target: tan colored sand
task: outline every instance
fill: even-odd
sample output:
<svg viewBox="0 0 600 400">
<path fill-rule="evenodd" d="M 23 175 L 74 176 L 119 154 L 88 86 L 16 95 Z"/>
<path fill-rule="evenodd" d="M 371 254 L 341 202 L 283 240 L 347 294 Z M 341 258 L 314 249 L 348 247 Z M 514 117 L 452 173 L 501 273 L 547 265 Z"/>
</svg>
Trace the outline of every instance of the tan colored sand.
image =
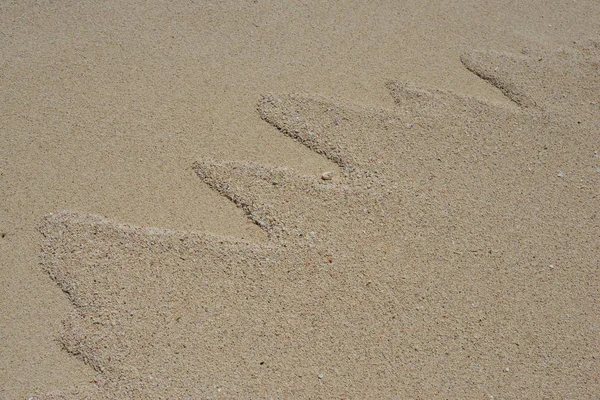
<svg viewBox="0 0 600 400">
<path fill-rule="evenodd" d="M 464 1 L 445 5 L 422 3 L 272 3 L 260 1 L 225 5 L 205 3 L 7 3 L 2 5 L 2 119 L 0 141 L 0 281 L 0 398 L 18 398 L 50 392 L 69 397 L 85 392 L 97 398 L 198 397 L 430 398 L 453 397 L 590 397 L 599 391 L 598 365 L 599 159 L 598 119 L 599 67 L 598 45 L 583 39 L 598 31 L 598 3 L 529 2 L 524 6 Z M 321 173 L 335 170 L 333 181 L 322 181 Z M 261 163 L 295 168 L 264 167 Z"/>
</svg>

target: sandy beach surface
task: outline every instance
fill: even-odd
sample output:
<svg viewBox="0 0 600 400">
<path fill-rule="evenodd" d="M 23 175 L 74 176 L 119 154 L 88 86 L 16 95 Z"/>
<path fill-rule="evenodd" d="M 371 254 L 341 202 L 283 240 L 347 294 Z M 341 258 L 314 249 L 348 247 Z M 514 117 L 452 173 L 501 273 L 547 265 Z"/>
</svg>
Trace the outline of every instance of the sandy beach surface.
<svg viewBox="0 0 600 400">
<path fill-rule="evenodd" d="M 306 1 L 5 1 L 0 7 L 0 399 L 293 398 L 354 399 L 520 398 L 597 399 L 600 391 L 600 7 L 599 1 Z"/>
</svg>

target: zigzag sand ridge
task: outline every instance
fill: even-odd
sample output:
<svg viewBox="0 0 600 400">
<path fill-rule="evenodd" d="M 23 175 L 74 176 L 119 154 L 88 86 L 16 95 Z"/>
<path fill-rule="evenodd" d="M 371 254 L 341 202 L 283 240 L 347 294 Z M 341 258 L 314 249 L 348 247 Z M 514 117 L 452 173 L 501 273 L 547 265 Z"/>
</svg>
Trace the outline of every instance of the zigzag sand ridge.
<svg viewBox="0 0 600 400">
<path fill-rule="evenodd" d="M 501 89 L 515 105 L 499 105 L 440 91 L 393 82 L 387 86 L 398 107 L 392 111 L 373 110 L 312 95 L 266 95 L 257 108 L 263 120 L 341 166 L 342 174 L 331 181 L 301 175 L 291 170 L 242 162 L 199 161 L 194 167 L 200 179 L 242 208 L 249 218 L 268 233 L 266 243 L 251 243 L 207 234 L 132 227 L 84 213 L 62 212 L 47 217 L 41 226 L 43 237 L 42 266 L 72 300 L 76 310 L 66 321 L 62 341 L 67 351 L 95 367 L 99 376 L 93 385 L 47 396 L 72 398 L 86 393 L 94 398 L 199 397 L 366 397 L 430 395 L 476 397 L 502 394 L 532 396 L 589 395 L 597 391 L 597 312 L 598 252 L 595 190 L 598 179 L 589 150 L 594 144 L 594 94 L 600 79 L 591 73 L 598 58 L 598 45 L 593 44 L 569 50 L 513 56 L 487 52 L 463 56 L 465 67 Z"/>
</svg>

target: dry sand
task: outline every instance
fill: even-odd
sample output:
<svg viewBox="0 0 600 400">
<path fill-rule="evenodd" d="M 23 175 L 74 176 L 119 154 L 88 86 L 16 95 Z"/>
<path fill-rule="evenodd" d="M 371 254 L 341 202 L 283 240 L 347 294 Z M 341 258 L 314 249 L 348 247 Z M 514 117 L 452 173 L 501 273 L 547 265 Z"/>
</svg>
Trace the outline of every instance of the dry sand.
<svg viewBox="0 0 600 400">
<path fill-rule="evenodd" d="M 600 393 L 599 360 L 600 166 L 600 5 L 597 1 L 509 3 L 493 2 L 271 2 L 259 0 L 225 4 L 218 2 L 3 2 L 0 6 L 2 36 L 0 154 L 0 398 L 333 398 L 594 398 Z M 334 171 L 332 180 L 321 179 L 324 171 Z"/>
</svg>

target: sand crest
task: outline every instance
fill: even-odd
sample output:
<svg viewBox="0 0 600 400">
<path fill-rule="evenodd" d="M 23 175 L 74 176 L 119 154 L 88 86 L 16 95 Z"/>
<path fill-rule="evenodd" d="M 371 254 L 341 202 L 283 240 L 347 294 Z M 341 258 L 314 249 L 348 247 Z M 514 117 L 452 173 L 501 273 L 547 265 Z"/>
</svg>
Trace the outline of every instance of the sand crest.
<svg viewBox="0 0 600 400">
<path fill-rule="evenodd" d="M 592 398 L 600 392 L 598 336 L 600 143 L 598 139 L 600 76 L 599 7 L 596 1 L 500 3 L 461 0 L 456 2 L 282 2 L 260 0 L 235 2 L 4 2 L 0 7 L 2 42 L 0 132 L 0 399 L 223 398 Z"/>
<path fill-rule="evenodd" d="M 502 106 L 447 92 L 393 82 L 387 85 L 398 109 L 389 111 L 348 104 L 312 95 L 266 95 L 257 106 L 262 119 L 340 166 L 342 175 L 327 181 L 290 170 L 245 162 L 198 161 L 193 167 L 200 179 L 237 206 L 268 235 L 267 242 L 253 243 L 204 234 L 129 227 L 98 217 L 67 212 L 50 215 L 43 223 L 43 266 L 77 308 L 65 324 L 62 342 L 70 353 L 92 366 L 99 375 L 94 398 L 207 398 L 218 394 L 228 397 L 383 398 L 387 396 L 411 397 L 424 392 L 434 397 L 480 397 L 494 393 L 528 397 L 589 396 L 596 392 L 597 291 L 598 269 L 593 259 L 572 264 L 573 254 L 598 253 L 595 195 L 596 173 L 577 167 L 591 161 L 589 154 L 575 157 L 577 147 L 590 148 L 598 137 L 580 123 L 590 118 L 594 91 L 573 88 L 578 84 L 600 88 L 600 79 L 592 75 L 599 48 L 592 46 L 564 52 L 513 56 L 491 52 L 464 55 L 465 67 L 499 87 L 518 107 Z M 558 177 L 554 168 L 532 161 L 531 152 L 546 150 L 557 160 L 567 145 L 573 150 L 560 164 L 565 176 Z M 552 75 L 563 76 L 565 63 L 570 69 L 562 81 L 571 91 L 546 86 Z M 548 145 L 567 137 L 572 144 Z"/>
</svg>

